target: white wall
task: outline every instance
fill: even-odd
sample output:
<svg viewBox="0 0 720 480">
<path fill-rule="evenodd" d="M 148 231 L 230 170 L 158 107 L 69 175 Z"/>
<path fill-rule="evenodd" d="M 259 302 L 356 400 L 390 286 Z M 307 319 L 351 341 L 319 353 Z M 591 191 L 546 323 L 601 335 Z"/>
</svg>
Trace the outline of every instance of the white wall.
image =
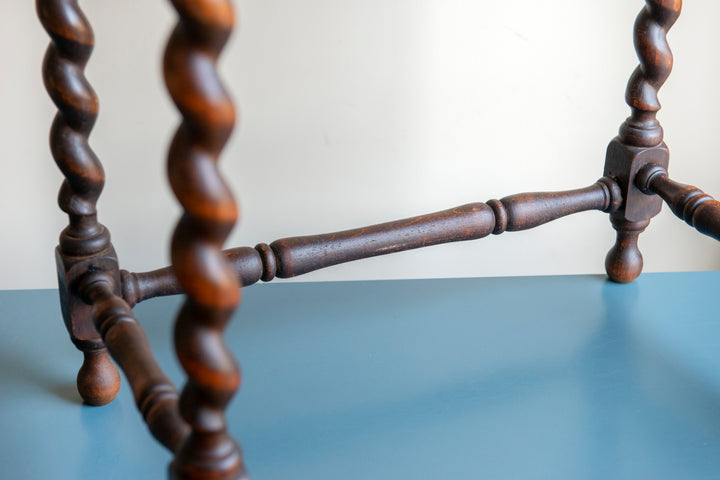
<svg viewBox="0 0 720 480">
<path fill-rule="evenodd" d="M 589 185 L 602 175 L 605 147 L 629 111 L 623 100 L 626 81 L 636 62 L 630 32 L 642 0 L 558 0 L 551 5 L 525 0 L 498 2 L 459 0 L 275 0 L 237 2 L 240 24 L 223 57 L 223 72 L 243 118 L 221 163 L 243 206 L 243 218 L 229 245 L 252 245 L 286 236 L 326 232 L 401 218 L 524 191 L 563 189 Z M 101 98 L 101 114 L 90 141 L 106 167 L 108 182 L 99 204 L 101 221 L 109 227 L 124 268 L 142 270 L 166 265 L 169 232 L 179 213 L 164 177 L 165 148 L 178 119 L 163 87 L 158 61 L 175 15 L 163 1 L 81 2 L 95 29 L 97 46 L 86 72 Z M 35 18 L 33 1 L 0 0 L 0 149 L 4 172 L 0 180 L 0 253 L 0 288 L 49 288 L 55 285 L 53 249 L 66 220 L 54 203 L 61 176 L 50 158 L 46 137 L 54 110 L 41 84 L 40 65 L 47 38 Z M 604 213 L 588 212 L 531 231 L 426 249 L 339 266 L 300 278 L 311 280 L 599 273 L 615 236 Z M 720 195 L 720 168 L 717 149 L 720 64 L 713 53 L 720 44 L 720 3 L 709 0 L 689 2 L 669 38 L 676 57 L 675 71 L 661 92 L 661 119 L 671 151 L 671 175 Z M 647 271 L 720 269 L 718 243 L 699 235 L 664 210 L 640 239 Z"/>
</svg>

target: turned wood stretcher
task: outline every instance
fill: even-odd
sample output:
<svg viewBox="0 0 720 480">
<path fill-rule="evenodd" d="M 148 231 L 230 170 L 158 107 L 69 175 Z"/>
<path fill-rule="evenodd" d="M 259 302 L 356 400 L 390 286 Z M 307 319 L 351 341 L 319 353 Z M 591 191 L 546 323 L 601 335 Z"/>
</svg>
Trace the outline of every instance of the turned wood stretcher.
<svg viewBox="0 0 720 480">
<path fill-rule="evenodd" d="M 106 227 L 97 221 L 96 203 L 104 184 L 103 168 L 87 142 L 98 112 L 98 99 L 83 74 L 94 44 L 92 29 L 75 0 L 36 0 L 39 18 L 51 38 L 42 69 L 47 91 L 59 110 L 50 132 L 51 153 L 65 177 L 59 196 L 59 207 L 69 215 L 69 225 L 61 234 L 56 252 L 61 309 L 73 343 L 85 354 L 77 379 L 78 390 L 87 405 L 105 405 L 115 398 L 121 378 L 110 357 L 119 365 L 134 393 L 137 405 L 154 437 L 175 454 L 169 477 L 181 479 L 230 479 L 246 477 L 242 451 L 226 430 L 225 408 L 240 384 L 239 370 L 223 339 L 223 330 L 240 299 L 240 287 L 298 275 L 345 262 L 443 243 L 477 239 L 493 234 L 529 229 L 575 213 L 596 209 L 608 213 L 618 238 L 604 261 L 609 279 L 623 284 L 637 278 L 643 267 L 637 240 L 665 201 L 675 214 L 702 233 L 720 240 L 720 203 L 697 188 L 676 182 L 668 176 L 669 153 L 656 115 L 660 107 L 656 94 L 671 73 L 672 57 L 665 35 L 680 15 L 682 0 L 646 0 L 634 26 L 635 46 L 640 62 L 629 81 L 625 98 L 632 111 L 608 146 L 602 178 L 588 187 L 561 192 L 523 193 L 481 203 L 474 203 L 422 216 L 334 233 L 281 239 L 268 244 L 221 250 L 238 216 L 235 200 L 215 165 L 235 122 L 235 109 L 217 74 L 215 65 L 235 22 L 230 0 L 171 0 L 179 19 L 166 48 L 163 65 L 167 89 L 183 117 L 168 153 L 168 175 L 173 190 L 184 210 L 172 238 L 172 266 L 142 274 L 121 270 Z M 143 330 L 133 316 L 132 306 L 150 298 L 183 293 L 187 296 L 174 326 L 176 353 L 188 379 L 181 396 L 156 363 Z"/>
</svg>

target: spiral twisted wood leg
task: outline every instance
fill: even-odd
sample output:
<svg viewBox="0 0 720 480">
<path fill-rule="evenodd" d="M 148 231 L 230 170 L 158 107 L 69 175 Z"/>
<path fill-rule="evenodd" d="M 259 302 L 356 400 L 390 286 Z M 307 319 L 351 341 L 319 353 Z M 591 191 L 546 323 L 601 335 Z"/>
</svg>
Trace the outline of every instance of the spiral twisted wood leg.
<svg viewBox="0 0 720 480">
<path fill-rule="evenodd" d="M 116 396 L 120 383 L 120 378 L 93 323 L 90 307 L 82 300 L 77 289 L 79 278 L 90 270 L 114 271 L 117 277 L 117 262 L 107 229 L 97 221 L 96 202 L 104 186 L 104 170 L 88 143 L 88 138 L 98 114 L 98 98 L 85 77 L 84 70 L 95 43 L 92 28 L 75 0 L 36 0 L 36 6 L 40 21 L 51 38 L 43 64 L 43 77 L 46 88 L 58 111 L 50 131 L 50 148 L 57 165 L 65 176 L 59 195 L 59 207 L 69 215 L 69 226 L 61 233 L 56 253 L 60 294 L 63 315 L 72 340 L 85 355 L 84 363 L 78 374 L 77 383 L 79 392 L 87 404 L 96 405 L 108 404 Z"/>
<path fill-rule="evenodd" d="M 679 17 L 683 0 L 646 0 L 646 4 L 637 17 L 634 28 L 634 44 L 640 63 L 631 76 L 626 91 L 626 101 L 631 109 L 631 114 L 619 129 L 619 134 L 608 147 L 604 174 L 616 179 L 622 190 L 624 202 L 620 210 L 611 216 L 611 222 L 617 233 L 616 243 L 606 257 L 606 270 L 610 279 L 620 283 L 627 283 L 636 279 L 642 271 L 643 263 L 637 242 L 639 234 L 647 227 L 651 218 L 661 212 L 662 200 L 658 197 L 644 195 L 635 185 L 635 176 L 645 165 L 652 164 L 667 168 L 669 161 L 668 149 L 663 142 L 663 130 L 656 116 L 661 107 L 658 98 L 658 92 L 672 71 L 673 57 L 665 35 Z"/>
<path fill-rule="evenodd" d="M 216 61 L 233 28 L 234 16 L 231 2 L 227 0 L 171 0 L 180 18 L 165 50 L 164 77 L 170 94 L 183 118 L 170 147 L 168 159 L 168 173 L 171 185 L 184 211 L 173 235 L 171 253 L 173 267 L 187 297 L 178 315 L 175 328 L 175 344 L 178 358 L 189 378 L 180 396 L 180 413 L 191 428 L 191 433 L 179 450 L 170 468 L 171 479 L 238 479 L 246 476 L 240 448 L 226 431 L 225 409 L 240 383 L 240 372 L 223 339 L 223 331 L 240 299 L 240 289 L 234 274 L 221 249 L 238 216 L 235 200 L 215 165 L 234 125 L 236 111 L 217 74 Z"/>
<path fill-rule="evenodd" d="M 640 63 L 631 76 L 626 91 L 626 101 L 631 109 L 631 115 L 620 127 L 619 135 L 623 143 L 637 147 L 652 147 L 660 144 L 663 140 L 663 130 L 656 117 L 661 107 L 658 97 L 658 92 L 669 76 L 673 65 L 673 56 L 667 41 L 667 33 L 679 17 L 682 6 L 682 0 L 646 0 L 646 4 L 637 17 L 634 28 L 634 44 Z"/>
</svg>

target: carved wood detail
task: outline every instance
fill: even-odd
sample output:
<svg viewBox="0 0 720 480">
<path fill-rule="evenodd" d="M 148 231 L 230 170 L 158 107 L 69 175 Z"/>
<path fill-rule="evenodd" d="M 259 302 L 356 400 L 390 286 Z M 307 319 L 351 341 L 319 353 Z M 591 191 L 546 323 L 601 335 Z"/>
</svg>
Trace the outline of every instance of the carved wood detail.
<svg viewBox="0 0 720 480">
<path fill-rule="evenodd" d="M 637 187 L 647 194 L 657 194 L 666 202 L 676 216 L 700 232 L 715 239 L 720 241 L 720 202 L 697 187 L 680 183 L 670 179 L 667 172 L 663 167 L 656 165 L 648 165 L 641 170 L 636 178 Z"/>
<path fill-rule="evenodd" d="M 174 453 L 189 434 L 189 427 L 180 416 L 178 410 L 178 394 L 173 384 L 164 374 L 154 358 L 145 333 L 137 322 L 129 305 L 117 294 L 112 277 L 102 272 L 89 272 L 79 287 L 84 299 L 91 305 L 94 322 L 113 358 L 117 361 L 124 373 L 133 392 L 137 406 L 150 430 L 157 440 Z"/>
<path fill-rule="evenodd" d="M 463 205 L 455 208 L 426 215 L 349 230 L 325 234 L 287 238 L 274 241 L 269 245 L 262 243 L 253 248 L 245 247 L 231 249 L 224 252 L 242 286 L 249 286 L 261 280 L 267 282 L 276 277 L 287 278 L 346 262 L 445 243 L 478 239 L 491 234 L 530 229 L 574 213 L 591 210 L 599 210 L 610 213 L 616 211 L 622 203 L 620 187 L 611 178 L 603 177 L 593 185 L 579 189 L 559 192 L 527 193 L 512 195 L 499 200 Z M 131 304 L 155 297 L 178 294 L 184 292 L 171 267 L 144 273 L 122 272 L 124 298 Z"/>
<path fill-rule="evenodd" d="M 655 116 L 661 107 L 658 97 L 658 91 L 670 75 L 673 64 L 673 56 L 667 41 L 667 33 L 679 17 L 682 6 L 682 0 L 646 0 L 646 4 L 637 17 L 634 28 L 634 44 L 640 63 L 631 76 L 626 91 L 626 102 L 631 108 L 631 116 L 621 125 L 619 133 L 620 139 L 624 144 L 639 147 L 652 147 L 660 144 L 663 139 L 663 129 Z"/>
<path fill-rule="evenodd" d="M 51 39 L 43 63 L 43 80 L 48 93 L 58 110 L 50 131 L 50 148 L 55 161 L 65 178 L 60 190 L 58 202 L 61 209 L 69 215 L 69 225 L 60 235 L 58 248 L 56 252 L 60 298 L 64 320 L 73 342 L 84 354 L 84 362 L 77 376 L 78 391 L 86 403 L 92 405 L 103 405 L 110 402 L 116 396 L 120 383 L 119 373 L 111 361 L 99 335 L 93 325 L 90 307 L 82 301 L 77 290 L 80 279 L 89 269 L 101 269 L 117 273 L 117 261 L 107 229 L 97 221 L 96 202 L 103 188 L 105 179 L 102 165 L 88 144 L 88 138 L 98 115 L 98 98 L 84 75 L 84 70 L 94 46 L 94 37 L 92 28 L 75 0 L 36 0 L 38 17 Z"/>
<path fill-rule="evenodd" d="M 241 448 L 228 434 L 224 411 L 241 382 L 240 370 L 223 339 L 224 328 L 240 301 L 242 286 L 290 277 L 350 261 L 451 242 L 465 241 L 533 228 L 571 214 L 592 210 L 607 212 L 618 237 L 604 264 L 611 280 L 624 283 L 632 281 L 641 273 L 643 263 L 637 240 L 666 201 L 676 215 L 701 232 L 720 241 L 720 203 L 696 187 L 677 183 L 668 177 L 669 154 L 657 116 L 660 106 L 657 93 L 670 74 L 673 60 L 665 35 L 680 15 L 682 0 L 647 0 L 634 25 L 635 48 L 640 62 L 627 84 L 626 100 L 632 112 L 608 147 L 603 178 L 588 187 L 560 192 L 523 193 L 396 221 L 332 233 L 284 238 L 268 244 L 221 250 L 238 217 L 238 207 L 216 164 L 235 124 L 235 109 L 217 73 L 216 62 L 235 24 L 231 0 L 170 0 L 179 17 L 166 49 L 163 64 L 166 86 L 182 117 L 168 152 L 168 175 L 173 190 L 184 211 L 173 234 L 171 249 L 172 266 L 145 273 L 120 272 L 108 230 L 97 221 L 96 203 L 105 182 L 102 166 L 87 142 L 98 114 L 98 99 L 83 72 L 94 46 L 93 30 L 75 0 L 36 0 L 38 17 L 51 38 L 43 65 L 43 81 L 58 110 L 50 134 L 51 153 L 65 177 L 58 200 L 70 224 L 61 234 L 56 254 L 62 313 L 72 340 L 86 357 L 78 375 L 78 388 L 86 403 L 101 406 L 116 396 L 121 381 L 107 350 L 124 371 L 140 411 L 153 435 L 176 455 L 169 469 L 170 478 L 181 480 L 226 480 L 247 478 Z M 188 295 L 176 319 L 174 337 L 177 356 L 189 379 L 180 395 L 156 363 L 145 335 L 130 307 L 148 298 L 184 293 Z"/>
<path fill-rule="evenodd" d="M 170 147 L 168 157 L 168 174 L 171 186 L 184 211 L 173 235 L 171 253 L 173 268 L 187 296 L 177 318 L 175 329 L 175 344 L 178 360 L 189 377 L 180 397 L 180 413 L 191 429 L 170 467 L 170 477 L 175 479 L 212 480 L 245 478 L 246 474 L 240 448 L 227 432 L 225 409 L 240 384 L 240 370 L 223 340 L 223 331 L 240 299 L 239 285 L 221 249 L 238 216 L 236 202 L 215 165 L 234 125 L 235 113 L 233 104 L 225 90 L 216 71 L 216 62 L 234 26 L 233 6 L 229 0 L 171 0 L 179 18 L 166 48 L 164 60 L 164 76 L 169 93 L 183 118 Z"/>
<path fill-rule="evenodd" d="M 626 101 L 631 109 L 631 114 L 620 127 L 618 137 L 611 142 L 608 148 L 604 174 L 616 179 L 622 190 L 624 202 L 620 210 L 611 215 L 611 224 L 617 232 L 616 243 L 607 255 L 605 263 L 607 273 L 610 279 L 619 283 L 632 282 L 642 271 L 643 261 L 638 245 L 639 234 L 647 227 L 651 218 L 659 213 L 662 203 L 659 198 L 644 196 L 635 186 L 635 176 L 642 167 L 649 164 L 659 164 L 667 168 L 669 159 L 667 148 L 663 142 L 663 130 L 656 117 L 661 107 L 658 98 L 658 92 L 672 71 L 673 57 L 666 38 L 668 31 L 679 17 L 683 0 L 646 0 L 646 4 L 638 15 L 634 27 L 634 39 L 635 49 L 640 63 L 631 76 L 626 89 Z"/>
</svg>

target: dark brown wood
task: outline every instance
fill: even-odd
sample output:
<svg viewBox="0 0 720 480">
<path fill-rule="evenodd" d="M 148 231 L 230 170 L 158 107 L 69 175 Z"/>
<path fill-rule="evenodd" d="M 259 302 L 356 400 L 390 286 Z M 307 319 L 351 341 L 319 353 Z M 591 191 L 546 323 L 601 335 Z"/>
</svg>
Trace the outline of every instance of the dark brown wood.
<svg viewBox="0 0 720 480">
<path fill-rule="evenodd" d="M 276 268 L 274 275 L 283 278 L 288 278 L 329 266 L 365 258 L 445 243 L 482 238 L 492 233 L 495 227 L 495 218 L 492 210 L 486 203 L 473 203 L 460 206 L 452 209 L 392 222 L 338 232 L 317 235 L 293 237 L 277 240 L 269 245 L 274 256 Z"/>
<path fill-rule="evenodd" d="M 117 276 L 117 259 L 107 229 L 97 221 L 96 202 L 103 188 L 105 179 L 103 168 L 87 141 L 98 114 L 98 98 L 84 75 L 84 68 L 94 47 L 94 38 L 91 26 L 74 0 L 37 0 L 36 5 L 40 21 L 51 38 L 43 64 L 43 78 L 46 88 L 58 111 L 50 131 L 50 148 L 57 165 L 65 177 L 59 196 L 59 206 L 69 216 L 69 226 L 61 233 L 56 253 L 61 307 L 65 323 L 73 342 L 84 354 L 84 362 L 77 376 L 78 391 L 88 405 L 102 405 L 110 402 L 117 394 L 120 384 L 120 378 L 117 370 L 110 360 L 100 337 L 93 324 L 90 308 L 80 297 L 77 287 L 84 274 L 91 269 L 101 269 Z"/>
<path fill-rule="evenodd" d="M 618 209 L 622 201 L 621 192 L 616 182 L 611 177 L 603 177 L 592 185 L 583 188 L 558 192 L 522 193 L 505 197 L 500 200 L 491 200 L 487 202 L 495 213 L 495 224 L 494 234 L 499 234 L 505 231 L 519 231 L 531 229 L 569 215 L 591 210 L 598 210 L 606 212 L 613 212 Z"/>
<path fill-rule="evenodd" d="M 650 220 L 639 221 L 635 222 L 626 221 L 622 216 L 611 215 L 611 222 L 614 228 L 617 232 L 617 237 L 615 245 L 608 253 L 606 257 L 605 264 L 606 271 L 610 279 L 617 283 L 629 283 L 633 281 L 640 275 L 643 265 L 643 260 L 642 255 L 638 247 L 638 239 L 640 234 L 646 229 L 650 222 Z"/>
<path fill-rule="evenodd" d="M 103 272 L 89 272 L 79 287 L 84 299 L 91 305 L 94 322 L 113 358 L 117 361 L 124 373 L 133 392 L 137 406 L 150 430 L 157 440 L 173 452 L 177 451 L 189 433 L 189 428 L 178 413 L 178 394 L 172 382 L 165 376 L 152 354 L 146 335 L 136 320 L 129 305 L 117 294 L 113 278 Z"/>
<path fill-rule="evenodd" d="M 637 17 L 634 28 L 634 44 L 640 63 L 631 76 L 626 91 L 626 101 L 631 109 L 631 116 L 621 125 L 619 133 L 620 141 L 627 145 L 639 147 L 654 147 L 663 141 L 663 130 L 656 116 L 661 107 L 658 97 L 658 91 L 670 75 L 673 64 L 673 56 L 667 41 L 667 33 L 679 17 L 682 7 L 682 0 L 646 0 L 646 4 Z"/>
<path fill-rule="evenodd" d="M 469 240 L 482 238 L 492 233 L 498 234 L 507 231 L 517 231 L 532 228 L 570 214 L 592 209 L 607 210 L 613 203 L 610 190 L 604 182 L 599 182 L 587 188 L 563 192 L 519 194 L 483 203 L 468 204 L 456 208 L 418 217 L 356 229 L 326 234 L 288 238 L 275 241 L 270 244 L 277 270 L 274 275 L 283 278 L 292 277 L 330 266 L 360 259 L 444 243 Z"/>
<path fill-rule="evenodd" d="M 667 174 L 669 154 L 657 116 L 659 110 L 658 91 L 670 75 L 673 59 L 665 37 L 681 12 L 682 0 L 647 0 L 634 25 L 635 46 L 640 62 L 629 81 L 625 98 L 632 111 L 607 149 L 604 177 L 590 187 L 561 192 L 519 194 L 398 221 L 327 234 L 287 238 L 222 252 L 221 248 L 238 217 L 237 204 L 215 165 L 234 126 L 235 109 L 217 74 L 216 61 L 235 25 L 231 0 L 170 0 L 180 16 L 164 55 L 164 74 L 168 89 L 183 118 L 167 154 L 170 183 L 184 211 L 172 239 L 172 266 L 146 273 L 120 271 L 108 230 L 97 221 L 96 203 L 105 182 L 102 166 L 87 142 L 98 113 L 98 99 L 83 74 L 94 45 L 93 31 L 75 0 L 36 0 L 39 18 L 52 39 L 43 64 L 43 80 L 58 110 L 50 135 L 51 154 L 65 176 L 58 205 L 69 215 L 69 225 L 61 234 L 56 252 L 61 308 L 71 339 L 86 357 L 78 375 L 78 389 L 86 402 L 97 406 L 113 400 L 121 382 L 107 349 L 125 372 L 139 408 L 153 435 L 176 455 L 169 469 L 170 478 L 181 480 L 227 480 L 247 477 L 240 447 L 227 433 L 225 409 L 240 384 L 240 371 L 223 340 L 223 330 L 240 300 L 240 287 L 277 277 L 286 278 L 345 262 L 449 242 L 477 239 L 493 234 L 530 229 L 574 213 L 598 209 L 608 213 L 618 237 L 605 262 L 611 281 L 632 282 L 641 272 L 643 263 L 637 240 L 666 200 L 675 214 L 705 234 L 720 240 L 720 203 L 697 188 L 672 181 Z M 148 298 L 187 292 L 175 326 L 175 343 L 179 361 L 189 377 L 181 396 L 156 363 L 145 336 L 130 307 Z"/>
<path fill-rule="evenodd" d="M 121 270 L 122 286 L 122 296 L 132 306 L 147 299 L 184 293 L 177 280 L 173 267 L 169 266 L 149 272 L 135 273 Z M 249 286 L 259 281 L 264 274 L 263 260 L 259 251 L 251 247 L 240 247 L 224 251 L 225 255 L 237 277 L 238 283 L 242 286 Z M 265 277 L 264 281 L 271 280 Z"/>
<path fill-rule="evenodd" d="M 647 194 L 657 194 L 666 202 L 676 216 L 682 219 L 689 225 L 695 228 L 700 232 L 715 239 L 720 241 L 720 202 L 697 187 L 680 183 L 670 179 L 666 170 L 660 165 L 648 165 L 641 170 L 636 178 L 637 187 Z"/>
<path fill-rule="evenodd" d="M 57 247 L 55 253 L 58 278 L 61 311 L 72 341 L 84 355 L 84 361 L 77 375 L 77 385 L 78 391 L 86 404 L 96 406 L 108 404 L 115 398 L 119 390 L 121 381 L 118 370 L 111 361 L 103 341 L 92 321 L 92 307 L 85 302 L 79 292 L 79 286 L 88 271 L 103 271 L 114 276 L 117 271 L 117 260 L 112 246 L 99 254 L 78 258 L 62 254 L 61 247 Z M 119 286 L 119 277 L 114 284 Z"/>
<path fill-rule="evenodd" d="M 611 222 L 617 233 L 616 243 L 607 256 L 605 262 L 607 274 L 611 280 L 620 283 L 628 283 L 637 278 L 642 271 L 643 261 L 638 245 L 639 234 L 647 227 L 651 218 L 659 213 L 662 203 L 659 198 L 646 196 L 635 186 L 635 177 L 640 169 L 649 164 L 657 164 L 667 168 L 669 156 L 667 148 L 663 141 L 663 131 L 656 117 L 660 107 L 658 92 L 672 71 L 673 57 L 667 42 L 666 35 L 679 16 L 682 6 L 682 0 L 646 0 L 646 4 L 637 17 L 634 28 L 635 47 L 640 63 L 631 76 L 626 91 L 626 100 L 631 109 L 631 114 L 619 128 L 619 136 L 610 143 L 607 151 L 604 175 L 614 178 L 620 186 L 624 202 L 620 209 L 611 215 Z"/>
<path fill-rule="evenodd" d="M 168 174 L 172 188 L 184 211 L 172 237 L 171 254 L 174 271 L 187 296 L 177 318 L 174 337 L 177 356 L 188 377 L 180 398 L 180 413 L 192 430 L 178 450 L 170 468 L 170 478 L 192 480 L 218 480 L 246 478 L 241 449 L 227 432 L 225 409 L 240 384 L 240 371 L 223 338 L 223 331 L 240 299 L 239 285 L 221 249 L 238 217 L 238 210 L 232 194 L 221 176 L 216 164 L 235 123 L 234 107 L 219 78 L 216 68 L 217 59 L 233 29 L 234 21 L 233 7 L 229 0 L 172 0 L 179 19 L 166 48 L 163 68 L 168 90 L 183 118 L 170 147 L 168 158 Z"/>
<path fill-rule="evenodd" d="M 484 203 L 474 203 L 435 213 L 346 231 L 317 235 L 287 238 L 275 241 L 269 246 L 263 242 L 254 248 L 242 247 L 224 251 L 242 286 L 248 286 L 262 280 L 267 282 L 276 277 L 287 278 L 330 266 L 365 258 L 445 243 L 478 239 L 491 234 L 530 229 L 568 215 L 590 210 L 616 212 L 622 201 L 620 187 L 610 178 L 604 177 L 593 185 L 580 189 L 559 192 L 523 193 Z M 183 292 L 171 266 L 145 273 L 122 272 L 124 298 L 131 304 L 155 297 L 178 294 Z"/>
</svg>

